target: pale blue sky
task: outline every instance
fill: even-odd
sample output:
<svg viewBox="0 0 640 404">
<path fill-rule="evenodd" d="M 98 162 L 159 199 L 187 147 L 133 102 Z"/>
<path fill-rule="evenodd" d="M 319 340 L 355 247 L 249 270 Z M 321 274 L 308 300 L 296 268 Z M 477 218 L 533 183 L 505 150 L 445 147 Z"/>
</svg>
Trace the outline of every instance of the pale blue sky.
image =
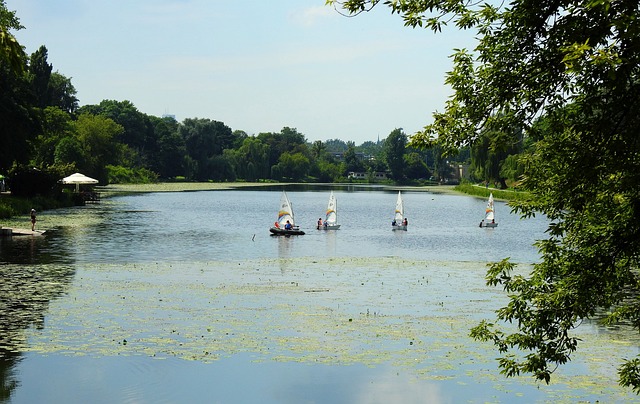
<svg viewBox="0 0 640 404">
<path fill-rule="evenodd" d="M 189 118 L 208 118 L 249 133 L 278 132 L 285 126 L 296 128 L 310 140 L 340 139 L 357 143 L 384 138 L 395 128 L 403 128 L 409 135 L 432 121 L 432 111 L 442 110 L 450 91 L 444 84 L 445 72 L 451 69 L 453 47 L 472 47 L 471 35 L 451 29 L 437 35 L 428 30 L 405 28 L 401 19 L 382 6 L 370 13 L 354 18 L 340 16 L 322 0 L 58 0 L 6 0 L 8 10 L 15 10 L 25 29 L 14 33 L 29 55 L 42 45 L 47 47 L 54 70 L 72 79 L 81 105 L 96 104 L 104 99 L 129 100 L 143 113 L 158 116 L 171 113 L 179 121 Z"/>
</svg>

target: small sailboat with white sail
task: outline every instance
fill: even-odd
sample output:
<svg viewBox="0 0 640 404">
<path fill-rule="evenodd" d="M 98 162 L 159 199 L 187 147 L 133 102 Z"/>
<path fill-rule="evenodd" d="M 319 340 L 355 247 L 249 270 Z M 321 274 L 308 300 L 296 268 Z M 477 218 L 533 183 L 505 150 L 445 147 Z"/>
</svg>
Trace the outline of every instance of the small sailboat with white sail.
<svg viewBox="0 0 640 404">
<path fill-rule="evenodd" d="M 485 217 L 481 221 L 479 227 L 494 228 L 499 224 L 495 221 L 495 214 L 494 201 L 492 193 L 490 194 L 485 211 Z"/>
<path fill-rule="evenodd" d="M 341 225 L 337 223 L 337 200 L 332 190 L 331 191 L 328 202 L 325 219 L 324 221 L 319 220 L 317 227 L 318 230 L 338 230 Z"/>
<path fill-rule="evenodd" d="M 404 210 L 404 205 L 401 193 L 401 191 L 398 191 L 394 216 L 392 223 L 392 230 L 394 231 L 398 230 L 402 230 L 406 231 L 408 224 L 407 218 L 405 217 Z"/>
<path fill-rule="evenodd" d="M 285 191 L 283 191 L 280 202 L 280 206 L 277 219 L 274 224 L 270 229 L 270 233 L 273 235 L 283 235 L 287 236 L 294 235 L 303 235 L 306 233 L 299 228 L 295 223 L 292 205 Z"/>
</svg>

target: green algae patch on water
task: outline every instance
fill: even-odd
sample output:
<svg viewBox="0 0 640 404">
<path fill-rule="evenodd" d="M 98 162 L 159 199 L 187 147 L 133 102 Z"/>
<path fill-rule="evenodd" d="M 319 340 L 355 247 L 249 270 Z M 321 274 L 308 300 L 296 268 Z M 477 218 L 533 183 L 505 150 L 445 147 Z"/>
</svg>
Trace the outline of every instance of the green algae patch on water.
<svg viewBox="0 0 640 404">
<path fill-rule="evenodd" d="M 112 264 L 85 264 L 77 266 L 74 282 L 67 285 L 64 295 L 49 302 L 44 327 L 26 329 L 27 344 L 20 344 L 22 350 L 48 354 L 104 356 L 139 355 L 160 359 L 172 357 L 208 363 L 240 353 L 250 353 L 254 360 L 336 365 L 361 364 L 367 366 L 390 365 L 413 374 L 415 378 L 431 380 L 460 380 L 461 375 L 476 383 L 489 383 L 506 390 L 513 379 L 506 380 L 498 372 L 494 347 L 469 339 L 469 331 L 482 318 L 493 318 L 495 310 L 507 301 L 501 290 L 484 286 L 485 264 L 470 262 L 429 262 L 386 257 L 382 258 L 343 258 L 321 261 L 304 258 L 250 260 L 235 262 L 203 262 Z M 599 388 L 587 383 L 587 378 L 564 377 L 559 370 L 555 379 L 584 391 Z M 607 341 L 604 336 L 593 345 L 594 352 L 602 352 Z M 620 348 L 620 355 L 627 354 L 628 346 L 618 344 L 607 351 Z M 535 385 L 531 378 L 517 378 L 518 383 Z M 592 363 L 602 367 L 606 355 Z M 614 375 L 607 375 L 611 382 L 615 384 Z"/>
</svg>

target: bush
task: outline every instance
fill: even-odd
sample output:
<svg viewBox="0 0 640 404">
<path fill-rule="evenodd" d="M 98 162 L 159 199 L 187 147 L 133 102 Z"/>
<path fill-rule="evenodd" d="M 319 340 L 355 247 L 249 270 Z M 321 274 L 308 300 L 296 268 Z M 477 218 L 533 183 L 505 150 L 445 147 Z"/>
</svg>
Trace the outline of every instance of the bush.
<svg viewBox="0 0 640 404">
<path fill-rule="evenodd" d="M 108 165 L 106 168 L 108 175 L 108 182 L 111 184 L 122 184 L 127 183 L 131 184 L 154 183 L 158 182 L 158 175 L 150 170 L 143 168 L 133 169 L 128 167 Z"/>
</svg>

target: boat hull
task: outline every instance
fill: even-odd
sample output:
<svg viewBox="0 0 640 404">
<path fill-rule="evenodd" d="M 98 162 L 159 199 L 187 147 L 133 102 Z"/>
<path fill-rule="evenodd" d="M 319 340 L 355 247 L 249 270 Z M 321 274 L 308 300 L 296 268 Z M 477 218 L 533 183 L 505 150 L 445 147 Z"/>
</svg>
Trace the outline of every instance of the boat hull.
<svg viewBox="0 0 640 404">
<path fill-rule="evenodd" d="M 320 230 L 337 230 L 339 229 L 341 225 L 339 224 L 334 224 L 336 225 L 318 226 L 317 225 L 317 229 Z"/>
<path fill-rule="evenodd" d="M 494 228 L 498 226 L 498 223 L 483 223 L 481 227 L 488 228 Z"/>
<path fill-rule="evenodd" d="M 273 235 L 279 236 L 281 235 L 285 236 L 298 235 L 304 235 L 305 233 L 304 231 L 297 229 L 288 230 L 280 228 L 271 227 L 269 232 Z"/>
<path fill-rule="evenodd" d="M 405 231 L 407 230 L 407 226 L 405 225 L 394 225 L 396 226 L 392 226 L 392 230 L 395 231 Z"/>
</svg>

